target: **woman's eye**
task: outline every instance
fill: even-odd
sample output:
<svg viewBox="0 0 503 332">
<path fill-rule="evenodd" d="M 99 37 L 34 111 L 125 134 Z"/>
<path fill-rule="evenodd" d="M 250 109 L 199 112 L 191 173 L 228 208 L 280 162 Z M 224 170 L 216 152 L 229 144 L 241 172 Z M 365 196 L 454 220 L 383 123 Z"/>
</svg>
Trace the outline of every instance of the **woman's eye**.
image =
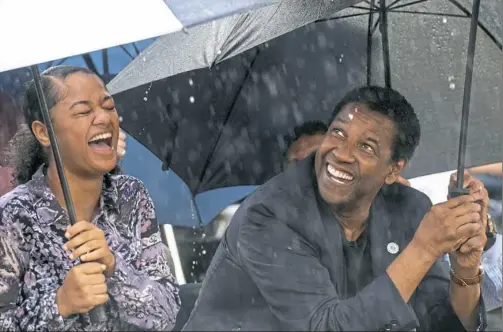
<svg viewBox="0 0 503 332">
<path fill-rule="evenodd" d="M 84 116 L 89 114 L 93 111 L 89 110 L 85 110 L 87 111 L 82 111 L 77 113 L 78 116 Z"/>
</svg>

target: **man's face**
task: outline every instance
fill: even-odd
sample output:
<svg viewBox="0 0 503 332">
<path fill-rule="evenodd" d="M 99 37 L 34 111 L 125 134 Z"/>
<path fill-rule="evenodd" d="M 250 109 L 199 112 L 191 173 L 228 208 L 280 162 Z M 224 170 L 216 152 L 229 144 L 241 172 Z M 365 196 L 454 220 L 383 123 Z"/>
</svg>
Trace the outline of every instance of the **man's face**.
<svg viewBox="0 0 503 332">
<path fill-rule="evenodd" d="M 292 144 L 289 149 L 287 155 L 288 162 L 298 161 L 306 158 L 313 153 L 319 148 L 325 137 L 325 133 L 319 133 L 312 135 L 303 135 Z"/>
<path fill-rule="evenodd" d="M 315 167 L 320 195 L 327 203 L 335 205 L 357 203 L 363 200 L 371 202 L 384 183 L 390 184 L 394 182 L 405 165 L 404 161 L 392 162 L 392 156 L 393 140 L 396 133 L 394 123 L 385 115 L 372 111 L 364 105 L 356 103 L 350 103 L 343 108 L 331 124 L 327 133 L 315 157 Z"/>
</svg>

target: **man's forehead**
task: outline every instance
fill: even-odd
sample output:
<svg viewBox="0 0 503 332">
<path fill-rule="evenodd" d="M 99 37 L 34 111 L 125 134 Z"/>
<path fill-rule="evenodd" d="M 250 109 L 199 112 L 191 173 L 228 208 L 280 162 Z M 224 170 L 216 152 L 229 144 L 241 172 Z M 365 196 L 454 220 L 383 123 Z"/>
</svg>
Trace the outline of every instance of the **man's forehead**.
<svg viewBox="0 0 503 332">
<path fill-rule="evenodd" d="M 334 122 L 352 122 L 356 120 L 363 122 L 369 125 L 374 124 L 381 126 L 387 124 L 391 124 L 390 119 L 384 115 L 377 112 L 370 110 L 367 106 L 360 104 L 356 103 L 352 103 L 343 107 L 334 120 Z"/>
</svg>

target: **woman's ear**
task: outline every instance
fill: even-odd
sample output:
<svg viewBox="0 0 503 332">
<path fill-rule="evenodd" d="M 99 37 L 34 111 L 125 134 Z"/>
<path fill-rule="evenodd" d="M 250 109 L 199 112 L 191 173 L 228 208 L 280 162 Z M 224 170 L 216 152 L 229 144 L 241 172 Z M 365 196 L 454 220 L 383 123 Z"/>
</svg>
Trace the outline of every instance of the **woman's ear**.
<svg viewBox="0 0 503 332">
<path fill-rule="evenodd" d="M 36 138 L 42 146 L 46 148 L 51 146 L 50 145 L 50 140 L 48 135 L 46 126 L 41 122 L 39 121 L 33 121 L 31 127 L 32 131 Z"/>
<path fill-rule="evenodd" d="M 385 179 L 385 184 L 390 185 L 396 182 L 400 176 L 400 175 L 408 163 L 404 160 L 400 160 L 396 162 L 394 162 L 391 166 L 391 167 L 390 171 L 388 175 Z"/>
</svg>

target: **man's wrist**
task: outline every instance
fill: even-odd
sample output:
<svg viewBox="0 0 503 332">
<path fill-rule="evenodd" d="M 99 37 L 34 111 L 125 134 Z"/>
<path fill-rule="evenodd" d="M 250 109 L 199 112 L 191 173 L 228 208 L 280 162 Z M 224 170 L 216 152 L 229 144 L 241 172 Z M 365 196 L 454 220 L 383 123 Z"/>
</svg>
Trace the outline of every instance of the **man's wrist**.
<svg viewBox="0 0 503 332">
<path fill-rule="evenodd" d="M 461 267 L 454 263 L 453 265 L 451 262 L 451 269 L 454 274 L 460 278 L 464 279 L 468 279 L 473 278 L 479 275 L 480 273 L 481 266 L 480 264 L 475 266 L 465 267 Z"/>
</svg>

